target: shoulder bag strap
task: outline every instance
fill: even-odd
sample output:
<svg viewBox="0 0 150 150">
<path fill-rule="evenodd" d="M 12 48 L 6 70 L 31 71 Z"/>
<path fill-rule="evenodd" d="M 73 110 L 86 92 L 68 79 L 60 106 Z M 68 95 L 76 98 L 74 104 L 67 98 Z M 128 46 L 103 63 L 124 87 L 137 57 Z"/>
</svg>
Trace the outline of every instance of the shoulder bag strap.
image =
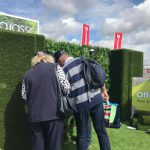
<svg viewBox="0 0 150 150">
<path fill-rule="evenodd" d="M 57 68 L 58 64 L 54 64 L 55 70 L 55 74 L 57 79 L 58 89 L 59 95 L 62 96 L 63 95 L 60 84 L 58 77 Z"/>
</svg>

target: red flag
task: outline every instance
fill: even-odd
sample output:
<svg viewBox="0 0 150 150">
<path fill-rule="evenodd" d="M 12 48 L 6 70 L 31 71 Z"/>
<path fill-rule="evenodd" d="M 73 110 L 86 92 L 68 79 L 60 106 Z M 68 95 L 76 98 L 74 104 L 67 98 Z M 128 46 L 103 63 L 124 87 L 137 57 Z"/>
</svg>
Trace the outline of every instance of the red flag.
<svg viewBox="0 0 150 150">
<path fill-rule="evenodd" d="M 150 73 L 150 69 L 148 67 L 147 72 L 148 73 Z"/>
<path fill-rule="evenodd" d="M 122 33 L 120 32 L 116 32 L 114 35 L 114 49 L 121 49 L 122 41 Z"/>
<path fill-rule="evenodd" d="M 89 45 L 89 36 L 90 26 L 86 24 L 83 24 L 82 27 L 82 46 L 85 45 Z"/>
</svg>

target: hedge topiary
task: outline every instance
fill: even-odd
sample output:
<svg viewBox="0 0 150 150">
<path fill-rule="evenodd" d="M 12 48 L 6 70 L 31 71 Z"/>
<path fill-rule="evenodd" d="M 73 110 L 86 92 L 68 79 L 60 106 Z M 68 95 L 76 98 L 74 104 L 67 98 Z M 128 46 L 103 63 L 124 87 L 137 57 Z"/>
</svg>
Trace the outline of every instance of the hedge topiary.
<svg viewBox="0 0 150 150">
<path fill-rule="evenodd" d="M 27 117 L 27 114 L 24 107 L 22 103 L 21 95 L 21 83 L 23 76 L 25 72 L 30 66 L 30 60 L 34 52 L 38 50 L 44 50 L 45 48 L 52 54 L 58 50 L 64 50 L 70 55 L 77 57 L 83 56 L 94 60 L 100 63 L 105 70 L 107 75 L 107 80 L 106 84 L 108 89 L 110 82 L 111 83 L 110 90 L 110 95 L 111 99 L 120 103 L 123 112 L 128 114 L 125 116 L 129 116 L 128 112 L 128 108 L 130 108 L 131 90 L 131 80 L 133 76 L 142 76 L 143 68 L 143 53 L 129 50 L 111 51 L 107 48 L 102 48 L 95 46 L 81 46 L 76 44 L 72 44 L 68 42 L 57 42 L 49 39 L 45 40 L 44 36 L 40 35 L 27 34 L 4 31 L 0 31 L 0 140 L 0 148 L 7 150 L 13 149 L 22 150 L 30 150 L 29 135 L 29 129 Z M 110 69 L 110 77 L 109 75 L 109 68 Z M 109 76 L 111 80 L 109 83 Z M 94 51 L 90 50 L 94 49 Z"/>
<path fill-rule="evenodd" d="M 69 55 L 76 57 L 82 57 L 80 56 L 92 59 L 96 61 L 101 64 L 101 66 L 105 69 L 107 77 L 106 85 L 108 89 L 109 85 L 109 61 L 110 49 L 106 48 L 104 48 L 96 46 L 82 46 L 75 44 L 67 42 L 57 42 L 53 40 L 47 39 L 46 40 L 46 48 L 48 52 L 49 50 L 50 54 L 53 54 L 55 51 L 60 50 L 66 51 Z M 90 51 L 93 50 L 95 51 Z"/>
<path fill-rule="evenodd" d="M 117 102 L 120 104 L 121 112 L 121 119 L 122 121 L 130 119 L 131 113 L 131 107 L 132 89 L 132 77 L 142 77 L 143 75 L 143 52 L 131 50 L 123 49 L 119 50 L 117 50 L 111 51 L 110 60 L 110 91 L 109 89 L 110 94 L 110 98 L 112 102 Z"/>
<path fill-rule="evenodd" d="M 31 34 L 15 33 L 16 32 L 1 31 L 0 29 L 0 148 L 7 150 L 30 150 L 29 135 L 29 129 L 27 116 L 21 97 L 21 82 L 24 74 L 27 69 L 29 69 L 31 60 L 33 53 L 37 50 L 44 50 L 45 46 L 44 43 L 45 39 L 44 36 Z"/>
</svg>

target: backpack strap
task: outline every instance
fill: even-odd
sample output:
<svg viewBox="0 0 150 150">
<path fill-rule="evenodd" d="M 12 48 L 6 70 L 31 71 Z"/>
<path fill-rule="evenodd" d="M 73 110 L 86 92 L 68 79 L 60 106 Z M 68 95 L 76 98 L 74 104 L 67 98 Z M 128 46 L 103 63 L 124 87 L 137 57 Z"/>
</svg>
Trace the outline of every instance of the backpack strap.
<svg viewBox="0 0 150 150">
<path fill-rule="evenodd" d="M 91 90 L 91 89 L 87 81 L 87 79 L 85 75 L 85 71 L 87 66 L 88 66 L 88 63 L 86 59 L 82 57 L 81 58 L 83 62 L 83 69 L 85 81 L 88 87 L 88 91 Z"/>
<path fill-rule="evenodd" d="M 85 71 L 87 66 L 88 68 L 88 63 L 86 58 L 81 57 L 81 58 L 83 62 L 83 69 L 85 81 L 88 88 L 88 92 L 87 93 L 89 102 L 91 102 L 91 96 L 92 98 L 91 93 L 93 93 L 94 92 L 92 88 L 91 90 L 89 83 L 88 85 L 87 79 L 85 75 Z"/>
</svg>

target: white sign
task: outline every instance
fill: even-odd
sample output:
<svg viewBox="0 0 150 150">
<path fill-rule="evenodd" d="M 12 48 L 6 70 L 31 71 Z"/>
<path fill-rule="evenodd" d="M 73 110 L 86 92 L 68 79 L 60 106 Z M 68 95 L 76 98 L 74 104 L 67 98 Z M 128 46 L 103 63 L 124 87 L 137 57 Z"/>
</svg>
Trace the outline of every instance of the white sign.
<svg viewBox="0 0 150 150">
<path fill-rule="evenodd" d="M 3 13 L 0 12 L 0 29 L 13 31 L 18 32 L 33 33 L 38 34 L 39 32 L 39 21 L 31 19 L 29 19 L 21 17 L 16 16 Z"/>
</svg>

